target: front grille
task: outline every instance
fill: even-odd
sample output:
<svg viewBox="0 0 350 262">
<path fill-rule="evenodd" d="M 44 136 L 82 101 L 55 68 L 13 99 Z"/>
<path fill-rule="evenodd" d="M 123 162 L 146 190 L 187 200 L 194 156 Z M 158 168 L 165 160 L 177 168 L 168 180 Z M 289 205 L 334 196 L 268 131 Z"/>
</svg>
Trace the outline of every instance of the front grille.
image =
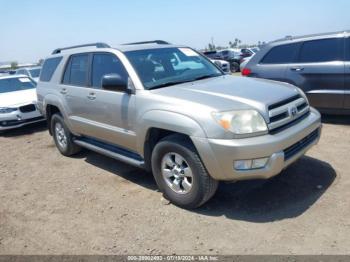
<svg viewBox="0 0 350 262">
<path fill-rule="evenodd" d="M 268 125 L 270 133 L 273 134 L 277 133 L 295 124 L 305 118 L 308 114 L 310 110 L 307 102 L 303 96 L 299 95 L 294 96 L 274 104 L 268 106 L 269 114 L 269 123 Z"/>
<path fill-rule="evenodd" d="M 288 160 L 298 153 L 304 149 L 312 143 L 318 138 L 319 134 L 319 129 L 317 129 L 311 133 L 307 136 L 301 140 L 289 147 L 284 150 L 284 160 L 286 161 Z"/>
<path fill-rule="evenodd" d="M 30 104 L 28 105 L 27 105 L 19 107 L 20 112 L 25 113 L 32 112 L 36 110 L 36 108 L 34 104 Z"/>
</svg>

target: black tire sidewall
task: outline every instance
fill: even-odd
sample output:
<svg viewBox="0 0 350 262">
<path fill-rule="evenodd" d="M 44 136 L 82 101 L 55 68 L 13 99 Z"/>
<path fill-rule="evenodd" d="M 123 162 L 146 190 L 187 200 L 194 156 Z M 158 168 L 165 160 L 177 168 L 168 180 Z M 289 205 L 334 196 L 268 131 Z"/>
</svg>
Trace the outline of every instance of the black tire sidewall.
<svg viewBox="0 0 350 262">
<path fill-rule="evenodd" d="M 60 153 L 66 156 L 68 156 L 72 154 L 74 145 L 73 146 L 72 136 L 69 130 L 66 125 L 62 116 L 58 114 L 54 114 L 51 119 L 51 124 L 50 126 L 54 140 L 56 146 Z M 55 128 L 55 125 L 58 121 L 62 126 L 64 128 L 67 139 L 67 145 L 65 149 L 61 147 L 60 146 L 57 140 Z"/>
<path fill-rule="evenodd" d="M 234 73 L 238 72 L 239 70 L 239 64 L 235 62 L 234 61 L 231 65 L 231 72 Z"/>
<path fill-rule="evenodd" d="M 196 207 L 202 201 L 204 194 L 202 186 L 203 182 L 203 173 L 202 175 L 203 170 L 200 163 L 193 157 L 194 152 L 183 146 L 173 142 L 167 141 L 163 141 L 155 146 L 152 156 L 152 168 L 155 179 L 159 188 L 163 193 L 165 197 L 176 205 L 187 208 L 192 208 Z M 161 162 L 164 155 L 171 152 L 177 153 L 182 156 L 186 161 L 190 167 L 192 171 L 193 176 L 192 187 L 189 193 L 184 194 L 180 194 L 173 191 L 166 183 L 162 175 L 161 168 Z"/>
</svg>

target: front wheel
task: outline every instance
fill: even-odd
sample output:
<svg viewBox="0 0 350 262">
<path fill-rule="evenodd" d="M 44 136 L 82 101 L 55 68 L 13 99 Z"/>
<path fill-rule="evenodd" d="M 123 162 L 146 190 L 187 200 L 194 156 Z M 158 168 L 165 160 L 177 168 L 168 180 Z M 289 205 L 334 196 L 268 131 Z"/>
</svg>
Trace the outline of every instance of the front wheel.
<svg viewBox="0 0 350 262">
<path fill-rule="evenodd" d="M 218 186 L 218 182 L 209 176 L 197 152 L 192 143 L 188 138 L 177 135 L 171 135 L 161 140 L 155 147 L 152 154 L 152 168 L 155 179 L 159 188 L 167 199 L 178 206 L 186 208 L 195 208 L 201 206 L 211 198 L 215 193 Z"/>
</svg>

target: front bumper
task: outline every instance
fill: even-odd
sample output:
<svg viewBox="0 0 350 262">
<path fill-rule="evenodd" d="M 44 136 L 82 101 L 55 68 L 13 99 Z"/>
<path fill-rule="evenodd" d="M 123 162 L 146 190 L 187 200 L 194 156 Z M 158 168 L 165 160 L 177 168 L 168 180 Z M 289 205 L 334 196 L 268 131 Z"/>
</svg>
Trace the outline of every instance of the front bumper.
<svg viewBox="0 0 350 262">
<path fill-rule="evenodd" d="M 19 109 L 13 112 L 4 114 L 0 114 L 0 131 L 5 130 L 7 130 L 17 128 L 26 125 L 38 122 L 43 121 L 45 120 L 41 113 L 36 109 L 35 111 L 29 112 L 21 112 Z"/>
<path fill-rule="evenodd" d="M 318 111 L 312 108 L 310 114 L 302 121 L 279 133 L 249 138 L 228 140 L 226 139 L 212 139 L 192 137 L 194 143 L 205 166 L 209 173 L 214 179 L 230 181 L 238 180 L 259 179 L 266 179 L 278 174 L 285 168 L 302 156 L 309 149 L 318 142 L 321 131 L 321 117 Z M 255 159 L 269 157 L 266 166 L 260 169 L 239 170 L 235 170 L 233 165 L 235 160 Z"/>
</svg>

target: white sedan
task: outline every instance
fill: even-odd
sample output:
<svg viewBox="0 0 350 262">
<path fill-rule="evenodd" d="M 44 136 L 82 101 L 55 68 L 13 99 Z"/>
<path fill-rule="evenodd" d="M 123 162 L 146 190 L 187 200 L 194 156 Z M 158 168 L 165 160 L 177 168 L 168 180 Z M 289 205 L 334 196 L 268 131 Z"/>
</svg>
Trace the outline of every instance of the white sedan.
<svg viewBox="0 0 350 262">
<path fill-rule="evenodd" d="M 44 120 L 43 116 L 40 113 L 37 109 L 36 105 L 37 101 L 36 88 L 36 84 L 29 77 L 21 75 L 13 75 L 9 76 L 0 76 L 0 131 L 19 127 Z"/>
</svg>

